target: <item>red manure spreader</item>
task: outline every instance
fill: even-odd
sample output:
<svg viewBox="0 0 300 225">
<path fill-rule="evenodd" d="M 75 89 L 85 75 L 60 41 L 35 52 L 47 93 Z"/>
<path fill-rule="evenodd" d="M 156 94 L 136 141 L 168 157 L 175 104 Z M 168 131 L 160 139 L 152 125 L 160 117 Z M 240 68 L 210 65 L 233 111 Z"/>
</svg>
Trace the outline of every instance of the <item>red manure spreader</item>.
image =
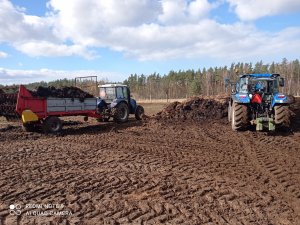
<svg viewBox="0 0 300 225">
<path fill-rule="evenodd" d="M 7 93 L 0 89 L 0 116 L 4 116 L 9 120 L 17 118 L 21 119 L 25 130 L 30 132 L 35 131 L 37 127 L 41 127 L 47 133 L 56 133 L 61 131 L 63 123 L 58 117 L 71 116 L 84 116 L 84 118 L 93 117 L 101 120 L 102 116 L 97 109 L 97 98 L 87 95 L 69 95 L 77 97 L 64 97 L 68 95 L 62 95 L 58 97 L 47 95 L 37 95 L 36 93 L 29 90 L 21 84 L 17 93 Z M 81 89 L 72 88 L 77 91 Z M 72 91 L 70 88 L 69 92 Z"/>
</svg>

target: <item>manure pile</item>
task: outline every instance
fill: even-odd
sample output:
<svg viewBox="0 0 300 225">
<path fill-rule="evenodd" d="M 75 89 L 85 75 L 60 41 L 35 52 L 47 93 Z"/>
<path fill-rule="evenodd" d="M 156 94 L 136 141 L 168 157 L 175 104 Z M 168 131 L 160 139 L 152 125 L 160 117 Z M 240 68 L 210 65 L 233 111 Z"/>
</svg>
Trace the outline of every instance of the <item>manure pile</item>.
<svg viewBox="0 0 300 225">
<path fill-rule="evenodd" d="M 40 86 L 35 90 L 31 91 L 31 94 L 36 97 L 46 97 L 65 98 L 78 98 L 82 99 L 89 98 L 93 98 L 94 96 L 76 87 L 64 87 L 60 89 L 53 87 L 54 86 L 44 87 Z"/>
<path fill-rule="evenodd" d="M 214 98 L 202 97 L 194 97 L 188 100 L 181 103 L 179 102 L 175 102 L 171 103 L 165 108 L 160 112 L 153 117 L 158 120 L 163 119 L 190 120 L 194 120 L 196 121 L 208 119 L 221 119 L 227 116 L 228 110 L 228 102 L 229 98 L 226 96 L 218 96 Z"/>
</svg>

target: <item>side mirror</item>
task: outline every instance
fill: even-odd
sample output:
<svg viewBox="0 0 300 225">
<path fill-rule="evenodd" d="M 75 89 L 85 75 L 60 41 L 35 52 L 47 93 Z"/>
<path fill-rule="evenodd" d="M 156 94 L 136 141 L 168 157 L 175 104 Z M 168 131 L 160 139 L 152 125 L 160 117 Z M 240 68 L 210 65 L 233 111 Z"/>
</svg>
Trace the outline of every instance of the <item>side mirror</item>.
<svg viewBox="0 0 300 225">
<path fill-rule="evenodd" d="M 284 87 L 285 86 L 285 82 L 284 78 L 279 78 L 279 85 L 280 87 Z"/>
</svg>

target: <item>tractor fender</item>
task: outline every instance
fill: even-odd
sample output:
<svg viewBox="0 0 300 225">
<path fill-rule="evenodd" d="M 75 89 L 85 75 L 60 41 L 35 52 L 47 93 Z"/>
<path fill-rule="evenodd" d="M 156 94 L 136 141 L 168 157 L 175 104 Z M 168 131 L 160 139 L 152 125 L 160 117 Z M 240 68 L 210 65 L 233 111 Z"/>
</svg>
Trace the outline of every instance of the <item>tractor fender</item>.
<svg viewBox="0 0 300 225">
<path fill-rule="evenodd" d="M 137 103 L 135 99 L 130 99 L 130 103 L 131 107 L 130 106 L 131 111 L 130 109 L 131 112 L 129 113 L 133 113 L 131 114 L 135 113 L 137 107 Z"/>
<path fill-rule="evenodd" d="M 276 105 L 285 105 L 289 104 L 289 100 L 288 100 L 287 96 L 281 93 L 278 93 L 274 95 L 272 101 L 272 107 L 274 107 Z"/>
<path fill-rule="evenodd" d="M 239 93 L 235 94 L 231 96 L 232 100 L 232 104 L 233 102 L 245 104 L 250 103 L 250 99 L 248 94 L 244 94 L 244 93 L 242 94 Z"/>
<path fill-rule="evenodd" d="M 114 108 L 115 107 L 122 102 L 126 103 L 128 106 L 128 104 L 125 100 L 121 99 L 117 99 L 113 100 L 114 101 L 110 104 L 110 108 Z"/>
</svg>

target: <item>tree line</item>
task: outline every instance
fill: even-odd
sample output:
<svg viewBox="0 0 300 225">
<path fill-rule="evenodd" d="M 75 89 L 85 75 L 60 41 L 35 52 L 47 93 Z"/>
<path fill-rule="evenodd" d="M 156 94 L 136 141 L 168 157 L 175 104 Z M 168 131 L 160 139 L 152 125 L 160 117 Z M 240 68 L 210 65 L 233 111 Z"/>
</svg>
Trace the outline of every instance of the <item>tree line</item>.
<svg viewBox="0 0 300 225">
<path fill-rule="evenodd" d="M 228 93 L 228 91 L 225 87 L 225 78 L 229 78 L 230 80 L 235 81 L 238 79 L 237 72 L 238 70 L 238 74 L 257 73 L 278 73 L 285 78 L 286 84 L 282 91 L 283 93 L 295 95 L 300 95 L 300 64 L 298 59 L 290 61 L 284 58 L 280 63 L 265 64 L 261 61 L 254 64 L 250 63 L 233 63 L 229 66 L 204 68 L 196 70 L 190 70 L 170 71 L 168 74 L 162 75 L 155 73 L 148 75 L 140 74 L 142 75 L 131 74 L 123 83 L 129 86 L 134 96 L 139 99 L 172 99 L 185 98 L 196 95 L 214 95 Z"/>
<path fill-rule="evenodd" d="M 300 96 L 300 64 L 298 59 L 290 61 L 284 58 L 280 63 L 265 64 L 261 61 L 254 64 L 241 62 L 233 63 L 229 66 L 204 68 L 196 70 L 187 70 L 171 71 L 167 74 L 162 75 L 158 73 L 154 73 L 149 75 L 141 74 L 132 74 L 122 83 L 129 86 L 134 97 L 138 99 L 174 99 L 185 98 L 196 95 L 214 95 L 228 93 L 228 91 L 225 87 L 225 77 L 235 82 L 238 78 L 236 71 L 240 74 L 255 73 L 279 73 L 285 78 L 286 84 L 282 91 L 284 93 Z M 74 86 L 74 79 L 62 79 L 49 82 L 38 82 L 27 84 L 26 87 L 33 90 L 39 86 L 53 86 L 59 88 L 65 86 Z M 108 83 L 108 80 L 99 80 L 98 84 Z M 97 96 L 99 93 L 93 91 L 93 94 Z M 96 84 L 91 83 L 90 86 L 95 86 Z M 19 88 L 16 85 L 11 87 Z"/>
</svg>

